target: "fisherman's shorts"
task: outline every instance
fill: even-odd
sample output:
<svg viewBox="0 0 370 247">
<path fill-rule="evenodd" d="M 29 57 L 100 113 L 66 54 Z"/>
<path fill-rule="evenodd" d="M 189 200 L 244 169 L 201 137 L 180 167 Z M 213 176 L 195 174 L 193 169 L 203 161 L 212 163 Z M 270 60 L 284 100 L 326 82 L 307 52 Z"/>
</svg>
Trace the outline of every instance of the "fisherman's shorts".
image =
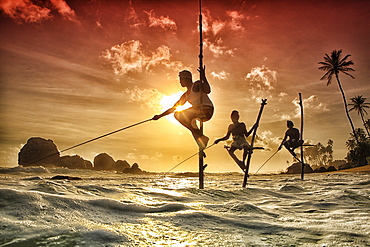
<svg viewBox="0 0 370 247">
<path fill-rule="evenodd" d="M 231 145 L 231 147 L 237 148 L 237 149 L 241 150 L 245 148 L 246 147 L 250 147 L 249 143 L 246 140 L 244 136 L 233 136 L 233 141 Z"/>
</svg>

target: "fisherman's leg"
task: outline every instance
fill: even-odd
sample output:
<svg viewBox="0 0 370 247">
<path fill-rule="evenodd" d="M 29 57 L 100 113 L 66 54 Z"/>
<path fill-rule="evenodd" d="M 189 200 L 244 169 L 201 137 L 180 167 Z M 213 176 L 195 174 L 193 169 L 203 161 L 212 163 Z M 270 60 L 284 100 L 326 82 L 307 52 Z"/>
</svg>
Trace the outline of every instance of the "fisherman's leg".
<svg viewBox="0 0 370 247">
<path fill-rule="evenodd" d="M 196 113 L 191 108 L 180 112 L 176 112 L 174 113 L 174 117 L 185 127 L 191 131 L 195 139 L 199 138 L 201 136 L 201 132 L 194 122 L 196 118 Z"/>
<path fill-rule="evenodd" d="M 299 140 L 295 141 L 292 145 L 293 149 L 295 149 L 303 145 L 304 141 L 302 140 Z"/>
<path fill-rule="evenodd" d="M 245 164 L 245 161 L 247 156 L 250 151 L 250 147 L 246 146 L 243 148 L 243 164 Z"/>
<path fill-rule="evenodd" d="M 290 141 L 286 141 L 284 144 L 285 148 L 295 157 L 297 156 L 295 152 L 294 151 L 295 148 L 293 147 L 291 142 Z"/>
<path fill-rule="evenodd" d="M 237 158 L 237 157 L 234 152 L 237 150 L 236 148 L 232 146 L 228 151 L 228 152 L 230 156 L 238 165 L 239 167 L 240 165 L 240 168 L 244 170 L 245 168 L 245 166 L 243 162 Z"/>
<path fill-rule="evenodd" d="M 196 126 L 195 122 L 197 117 L 197 111 L 191 108 L 181 112 L 176 112 L 174 115 L 177 120 L 185 127 L 190 130 L 193 136 L 199 147 L 203 149 L 207 146 L 209 139 L 209 138 L 204 135 L 203 134 L 200 129 Z"/>
<path fill-rule="evenodd" d="M 285 141 L 283 144 L 285 148 L 289 151 L 290 151 L 290 145 L 289 141 Z"/>
</svg>

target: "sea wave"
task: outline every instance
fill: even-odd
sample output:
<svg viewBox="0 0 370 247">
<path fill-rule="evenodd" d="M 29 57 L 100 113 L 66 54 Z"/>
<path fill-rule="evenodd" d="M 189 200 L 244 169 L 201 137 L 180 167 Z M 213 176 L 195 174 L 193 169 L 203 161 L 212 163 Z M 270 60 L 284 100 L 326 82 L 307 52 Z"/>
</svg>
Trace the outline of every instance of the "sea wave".
<svg viewBox="0 0 370 247">
<path fill-rule="evenodd" d="M 2 169 L 0 177 L 0 246 L 318 246 L 369 246 L 370 220 L 370 176 L 366 174 L 322 174 L 313 176 L 307 175 L 304 181 L 292 175 L 273 175 L 251 176 L 247 188 L 241 188 L 243 174 L 206 174 L 205 189 L 198 189 L 198 178 L 189 176 L 179 176 L 160 174 L 138 176 L 97 171 L 84 171 L 33 167 L 32 168 Z M 78 180 L 61 179 L 53 180 L 53 176 L 62 175 L 82 178 Z"/>
</svg>

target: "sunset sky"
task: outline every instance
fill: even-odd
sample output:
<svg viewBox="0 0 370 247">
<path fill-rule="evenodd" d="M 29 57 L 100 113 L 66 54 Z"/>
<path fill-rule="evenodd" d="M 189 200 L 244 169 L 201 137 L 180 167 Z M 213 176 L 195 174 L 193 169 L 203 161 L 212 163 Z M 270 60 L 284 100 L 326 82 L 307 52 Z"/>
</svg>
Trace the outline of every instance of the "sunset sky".
<svg viewBox="0 0 370 247">
<path fill-rule="evenodd" d="M 192 70 L 195 80 L 199 77 L 197 70 L 199 49 L 198 16 L 198 1 L 161 1 L 133 0 L 111 1 L 107 0 L 75 1 L 52 0 L 42 1 L 20 0 L 0 0 L 1 15 L 0 28 L 0 118 L 0 166 L 17 166 L 17 153 L 30 137 L 40 137 L 53 140 L 60 150 L 124 127 L 151 118 L 172 105 L 184 90 L 178 82 L 178 72 L 184 69 Z M 203 0 L 204 48 L 204 62 L 207 76 L 212 88 L 210 96 L 215 106 L 215 113 L 212 119 L 204 125 L 205 134 L 210 137 L 210 143 L 225 135 L 231 110 L 239 110 L 243 122 L 250 128 L 255 122 L 262 98 L 268 98 L 258 131 L 264 151 L 255 151 L 250 170 L 255 171 L 276 149 L 286 129 L 286 120 L 292 120 L 300 129 L 300 113 L 297 101 L 299 92 L 303 95 L 305 120 L 304 138 L 306 142 L 326 144 L 330 138 L 334 141 L 334 159 L 343 159 L 347 152 L 345 144 L 351 130 L 345 114 L 342 98 L 336 80 L 329 86 L 319 78 L 325 73 L 317 69 L 325 54 L 341 48 L 344 54 L 351 54 L 355 80 L 342 74 L 340 78 L 348 100 L 357 95 L 363 95 L 370 103 L 370 2 L 366 0 L 304 1 L 247 1 L 227 1 Z M 98 153 L 107 153 L 115 159 L 127 160 L 130 164 L 137 162 L 142 169 L 149 171 L 167 171 L 186 158 L 195 153 L 198 149 L 189 131 L 174 121 L 173 116 L 151 121 L 66 152 L 61 155 L 77 154 L 91 161 Z M 220 143 L 207 150 L 207 172 L 240 171 Z M 292 159 L 286 150 L 281 150 L 260 172 L 285 170 Z M 174 171 L 198 171 L 197 157 L 179 166 Z M 356 127 L 363 127 L 360 117 L 354 112 L 350 112 Z"/>
</svg>

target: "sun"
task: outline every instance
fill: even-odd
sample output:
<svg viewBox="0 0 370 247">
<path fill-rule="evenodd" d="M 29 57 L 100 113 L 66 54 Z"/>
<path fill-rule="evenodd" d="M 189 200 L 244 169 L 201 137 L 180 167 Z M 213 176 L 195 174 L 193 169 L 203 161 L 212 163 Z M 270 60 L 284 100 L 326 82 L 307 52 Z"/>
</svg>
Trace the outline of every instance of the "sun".
<svg viewBox="0 0 370 247">
<path fill-rule="evenodd" d="M 180 98 L 183 94 L 185 92 L 181 91 L 177 91 L 179 92 L 169 95 L 163 95 L 161 101 L 160 99 L 160 104 L 162 107 L 162 111 L 164 111 L 172 107 Z M 188 102 L 185 103 L 185 104 L 176 108 L 176 111 L 182 111 L 191 107 L 192 105 Z M 171 114 L 166 117 L 173 123 L 178 123 L 178 121 L 174 118 L 173 114 Z"/>
</svg>

